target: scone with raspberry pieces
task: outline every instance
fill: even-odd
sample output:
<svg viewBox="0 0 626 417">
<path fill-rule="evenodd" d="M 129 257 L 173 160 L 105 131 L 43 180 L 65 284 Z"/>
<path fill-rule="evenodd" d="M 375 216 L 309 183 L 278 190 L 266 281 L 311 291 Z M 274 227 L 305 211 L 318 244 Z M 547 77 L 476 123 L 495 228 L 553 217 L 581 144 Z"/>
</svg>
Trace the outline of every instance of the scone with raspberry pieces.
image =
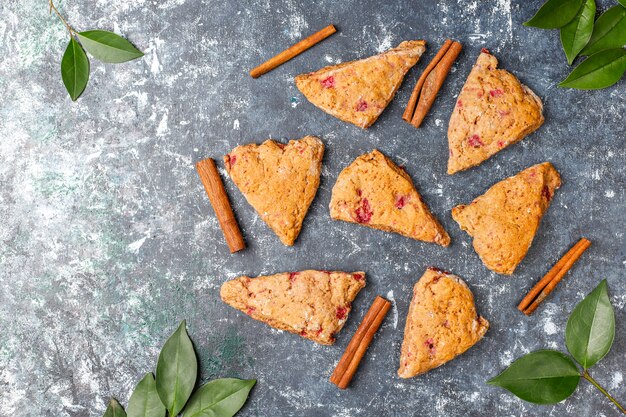
<svg viewBox="0 0 626 417">
<path fill-rule="evenodd" d="M 430 267 L 414 286 L 412 299 L 409 309 L 405 326 L 404 339 L 402 344 L 398 374 L 402 378 L 410 378 L 440 366 L 468 350 L 482 338 L 489 328 L 489 322 L 477 314 L 472 293 L 462 279 L 448 272 Z"/>
<path fill-rule="evenodd" d="M 291 246 L 300 232 L 304 218 L 319 186 L 321 166 L 325 145 L 315 136 L 307 136 L 298 140 L 292 140 L 286 145 L 270 140 L 265 141 L 262 145 L 252 144 L 235 147 L 224 159 L 226 170 L 233 181 L 259 215 L 285 245 Z"/>
<path fill-rule="evenodd" d="M 311 73 L 299 75 L 295 78 L 296 86 L 312 104 L 331 115 L 362 128 L 367 128 L 374 123 L 393 98 L 409 69 L 415 65 L 425 50 L 425 41 L 421 40 L 403 41 L 396 47 L 380 54 L 363 59 L 326 67 Z"/>
<path fill-rule="evenodd" d="M 487 51 L 483 50 L 468 77 L 459 95 L 449 123 L 448 133 L 449 149 L 448 174 L 452 174 L 480 164 L 502 149 L 519 141 L 540 127 L 544 122 L 542 102 L 539 97 L 512 74 L 502 69 L 497 69 L 498 59 Z"/>
<path fill-rule="evenodd" d="M 330 214 L 333 219 L 356 223 L 374 228 L 397 233 L 413 239 L 436 243 L 443 246 L 449 246 L 450 237 L 430 211 L 415 187 L 409 175 L 378 150 L 375 150 L 368 154 L 361 155 L 341 172 L 333 188 L 330 206 Z"/>
<path fill-rule="evenodd" d="M 452 209 L 452 218 L 473 238 L 473 247 L 487 268 L 497 273 L 511 275 L 525 256 L 531 245 L 542 218 L 549 206 L 555 191 L 561 184 L 560 175 L 551 163 L 545 162 L 526 169 L 515 175 L 497 183 L 468 205 L 460 205 Z"/>
<path fill-rule="evenodd" d="M 334 343 L 336 334 L 342 329 L 351 310 L 351 304 L 365 284 L 365 272 L 350 272 L 306 270 L 300 272 L 282 273 L 254 278 L 243 276 L 226 282 L 222 285 L 220 295 L 224 302 L 258 320 L 278 329 L 291 332 L 321 344 L 329 345 Z"/>
</svg>

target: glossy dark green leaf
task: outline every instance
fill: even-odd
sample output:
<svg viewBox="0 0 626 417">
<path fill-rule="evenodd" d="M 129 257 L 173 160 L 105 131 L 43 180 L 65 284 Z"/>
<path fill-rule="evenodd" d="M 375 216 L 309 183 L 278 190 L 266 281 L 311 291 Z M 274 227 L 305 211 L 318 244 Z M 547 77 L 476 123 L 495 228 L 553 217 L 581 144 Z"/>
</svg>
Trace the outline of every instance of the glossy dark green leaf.
<svg viewBox="0 0 626 417">
<path fill-rule="evenodd" d="M 615 332 L 615 315 L 609 298 L 607 281 L 603 280 L 591 293 L 576 306 L 569 318 L 566 329 L 566 345 L 571 355 L 586 369 L 590 368 L 608 353 L 613 343 Z"/>
<path fill-rule="evenodd" d="M 197 376 L 197 361 L 194 349 L 186 331 L 186 322 L 183 320 L 178 328 L 166 342 L 161 351 L 158 359 L 156 373 L 156 386 L 158 394 L 163 404 L 169 412 L 170 416 L 175 416 L 182 410 L 190 396 L 194 388 Z"/>
<path fill-rule="evenodd" d="M 561 42 L 569 64 L 571 65 L 574 60 L 579 53 L 587 44 L 592 34 L 596 9 L 596 5 L 595 0 L 586 0 L 585 3 L 573 20 L 565 26 L 561 28 L 560 33 Z"/>
<path fill-rule="evenodd" d="M 581 8 L 585 0 L 548 0 L 537 12 L 530 20 L 524 23 L 525 26 L 530 26 L 545 29 L 553 29 L 560 28 L 566 25 L 574 19 Z"/>
<path fill-rule="evenodd" d="M 128 417 L 164 417 L 166 410 L 158 395 L 156 388 L 156 382 L 152 373 L 148 373 L 144 377 L 137 385 L 130 398 L 128 406 Z"/>
<path fill-rule="evenodd" d="M 127 417 L 127 416 L 123 408 L 119 403 L 117 400 L 112 398 L 110 401 L 108 406 L 103 416 L 104 417 Z"/>
<path fill-rule="evenodd" d="M 609 9 L 600 16 L 595 23 L 594 29 L 590 39 L 586 47 L 581 52 L 582 55 L 592 55 L 600 51 L 613 48 L 622 48 L 626 43 L 626 8 L 622 6 L 618 5 Z"/>
<path fill-rule="evenodd" d="M 77 35 L 81 43 L 88 52 L 101 61 L 109 63 L 120 63 L 135 59 L 145 55 L 140 51 L 127 40 L 112 32 L 100 30 L 92 30 L 79 33 Z"/>
<path fill-rule="evenodd" d="M 84 91 L 88 82 L 90 66 L 88 58 L 80 44 L 72 37 L 64 53 L 61 64 L 62 79 L 67 90 L 72 100 L 76 101 Z"/>
<path fill-rule="evenodd" d="M 599 89 L 608 87 L 618 82 L 626 70 L 626 50 L 622 48 L 616 48 L 599 52 L 586 59 L 573 70 L 566 79 L 558 85 L 562 87 L 581 89 Z"/>
<path fill-rule="evenodd" d="M 232 417 L 238 412 L 245 403 L 248 397 L 250 391 L 255 384 L 257 380 L 244 380 L 233 378 L 224 378 L 211 381 L 204 385 L 195 392 L 184 411 L 183 417 Z"/>
<path fill-rule="evenodd" d="M 515 361 L 499 375 L 487 382 L 490 384 L 504 388 L 523 400 L 540 404 L 548 404 L 560 402 L 571 395 L 577 387 L 580 377 L 579 371 L 574 362 L 567 356 L 560 352 L 552 350 L 542 350 L 525 355 Z"/>
</svg>

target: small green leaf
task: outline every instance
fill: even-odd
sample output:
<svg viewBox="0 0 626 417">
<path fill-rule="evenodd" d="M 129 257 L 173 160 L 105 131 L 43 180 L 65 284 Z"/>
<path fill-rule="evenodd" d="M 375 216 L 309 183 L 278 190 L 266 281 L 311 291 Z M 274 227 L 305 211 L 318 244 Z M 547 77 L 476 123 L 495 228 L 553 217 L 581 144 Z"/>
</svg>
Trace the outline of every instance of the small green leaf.
<svg viewBox="0 0 626 417">
<path fill-rule="evenodd" d="M 616 48 L 599 52 L 586 59 L 571 72 L 568 77 L 559 84 L 560 87 L 574 88 L 583 90 L 590 89 L 600 89 L 608 87 L 618 82 L 626 70 L 626 49 L 620 48 Z"/>
<path fill-rule="evenodd" d="M 129 400 L 128 409 L 128 417 L 164 417 L 166 410 L 159 397 L 156 388 L 156 383 L 152 373 L 147 373 L 141 381 L 137 385 Z"/>
<path fill-rule="evenodd" d="M 67 90 L 72 100 L 76 101 L 85 89 L 89 78 L 89 61 L 81 45 L 72 37 L 66 49 L 62 59 L 61 66 L 62 79 Z"/>
<path fill-rule="evenodd" d="M 622 48 L 626 42 L 626 8 L 622 6 L 618 5 L 609 9 L 600 16 L 597 20 L 591 37 L 586 47 L 581 52 L 582 55 L 592 55 L 600 51 L 613 48 Z"/>
<path fill-rule="evenodd" d="M 561 28 L 560 33 L 561 42 L 569 64 L 571 65 L 575 58 L 588 42 L 592 34 L 594 23 L 594 18 L 596 10 L 596 5 L 595 0 L 587 0 L 575 18 L 565 26 Z"/>
<path fill-rule="evenodd" d="M 116 399 L 112 398 L 111 399 L 107 408 L 103 416 L 104 417 L 127 417 L 127 416 L 123 408 Z"/>
<path fill-rule="evenodd" d="M 566 329 L 566 345 L 571 355 L 582 365 L 584 369 L 588 369 L 604 357 L 609 351 L 613 343 L 615 332 L 615 315 L 609 298 L 607 281 L 603 280 L 596 288 L 575 307 L 568 321 Z"/>
<path fill-rule="evenodd" d="M 579 371 L 574 362 L 567 356 L 560 352 L 552 350 L 542 350 L 525 355 L 515 361 L 499 375 L 486 383 L 504 388 L 523 400 L 540 404 L 548 404 L 560 402 L 571 395 L 577 387 L 580 377 Z"/>
<path fill-rule="evenodd" d="M 238 412 L 245 403 L 249 395 L 250 391 L 255 384 L 257 380 L 244 380 L 233 378 L 224 378 L 211 381 L 204 385 L 196 391 L 190 400 L 182 417 L 232 417 Z"/>
<path fill-rule="evenodd" d="M 158 359 L 156 373 L 156 386 L 158 394 L 163 404 L 168 410 L 170 416 L 176 416 L 182 410 L 190 396 L 194 388 L 197 376 L 197 361 L 194 349 L 186 331 L 186 323 L 183 319 L 178 328 L 166 342 L 161 351 Z"/>
<path fill-rule="evenodd" d="M 585 0 L 548 0 L 537 12 L 530 20 L 524 23 L 525 26 L 530 26 L 545 29 L 553 29 L 560 28 L 566 25 L 574 19 L 581 8 Z"/>
<path fill-rule="evenodd" d="M 132 60 L 145 55 L 127 40 L 112 32 L 100 30 L 92 30 L 79 33 L 77 35 L 80 41 L 87 51 L 96 58 L 107 63 L 120 63 Z"/>
</svg>

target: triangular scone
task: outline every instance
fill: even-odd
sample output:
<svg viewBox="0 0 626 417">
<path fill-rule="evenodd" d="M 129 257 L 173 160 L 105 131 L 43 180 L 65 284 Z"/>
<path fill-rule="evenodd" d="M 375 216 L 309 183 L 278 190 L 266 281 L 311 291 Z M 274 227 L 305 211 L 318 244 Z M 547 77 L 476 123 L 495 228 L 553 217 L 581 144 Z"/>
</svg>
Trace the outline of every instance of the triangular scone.
<svg viewBox="0 0 626 417">
<path fill-rule="evenodd" d="M 340 119 L 354 124 L 362 128 L 367 128 L 374 123 L 393 98 L 405 75 L 410 68 L 415 65 L 425 50 L 425 41 L 421 40 L 403 41 L 399 46 L 377 55 L 362 59 L 323 68 L 315 72 L 300 75 L 295 78 L 296 85 L 309 101 L 322 110 Z"/>
<path fill-rule="evenodd" d="M 335 340 L 334 335 L 341 330 L 351 310 L 351 304 L 359 292 L 365 285 L 365 272 L 350 273 L 333 271 L 306 270 L 299 272 L 283 273 L 255 278 L 241 277 L 224 283 L 221 288 L 221 297 L 224 302 L 256 319 L 275 328 L 288 331 L 322 344 L 331 345 Z"/>
<path fill-rule="evenodd" d="M 476 198 L 471 204 L 457 206 L 452 209 L 452 218 L 473 238 L 473 247 L 487 268 L 497 273 L 510 275 L 525 256 L 530 247 L 542 217 L 548 208 L 555 189 L 559 188 L 561 183 L 560 175 L 549 161 L 528 168 L 517 174 L 495 184 L 484 194 Z"/>
<path fill-rule="evenodd" d="M 446 247 L 450 242 L 450 237 L 429 210 L 416 189 L 409 175 L 378 150 L 375 150 L 368 154 L 361 155 L 341 172 L 333 188 L 330 206 L 330 214 L 333 219 L 362 224 L 374 228 L 397 233 L 418 240 L 436 243 Z"/>
<path fill-rule="evenodd" d="M 463 280 L 454 275 L 436 268 L 429 268 L 414 286 L 412 299 L 407 316 L 398 372 L 400 378 L 409 378 L 424 373 L 445 363 L 466 351 L 480 340 L 489 328 L 489 322 L 477 314 L 472 293 Z"/>
<path fill-rule="evenodd" d="M 307 136 L 299 140 L 292 140 L 286 145 L 269 140 L 260 145 L 252 144 L 237 147 L 224 157 L 225 167 L 230 176 L 247 200 L 285 245 L 292 246 L 300 231 L 304 218 L 319 186 L 321 164 L 325 145 L 315 136 Z"/>
<path fill-rule="evenodd" d="M 505 70 L 497 69 L 498 61 L 494 56 L 484 50 L 480 55 L 459 95 L 449 123 L 448 134 L 449 148 L 448 175 L 476 166 L 504 148 L 519 141 L 540 127 L 544 122 L 542 102 L 537 95 L 524 85 L 513 75 Z"/>
</svg>

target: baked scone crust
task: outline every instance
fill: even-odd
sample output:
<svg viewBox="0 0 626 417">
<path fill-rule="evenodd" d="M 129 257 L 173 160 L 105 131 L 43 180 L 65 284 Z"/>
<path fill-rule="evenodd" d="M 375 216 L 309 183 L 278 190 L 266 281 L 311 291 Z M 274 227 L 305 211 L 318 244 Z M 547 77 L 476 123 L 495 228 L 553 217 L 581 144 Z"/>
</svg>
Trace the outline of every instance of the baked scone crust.
<svg viewBox="0 0 626 417">
<path fill-rule="evenodd" d="M 410 378 L 426 372 L 443 364 L 466 351 L 480 340 L 489 328 L 489 322 L 477 314 L 472 293 L 463 280 L 456 275 L 430 267 L 414 286 L 412 299 L 405 326 L 404 339 L 402 344 L 398 374 L 402 378 Z"/>
<path fill-rule="evenodd" d="M 497 69 L 498 61 L 496 57 L 486 52 L 481 52 L 458 97 L 455 108 L 450 118 L 448 132 L 449 150 L 448 175 L 476 166 L 501 150 L 519 141 L 540 127 L 544 122 L 542 102 L 538 96 L 508 71 Z"/>
<path fill-rule="evenodd" d="M 473 247 L 487 268 L 497 273 L 511 275 L 525 256 L 532 243 L 542 217 L 548 208 L 555 191 L 561 184 L 560 175 L 551 163 L 545 162 L 528 168 L 515 175 L 495 184 L 484 194 L 478 197 L 468 205 L 460 205 L 452 209 L 452 217 L 473 239 Z"/>
<path fill-rule="evenodd" d="M 319 137 L 307 136 L 298 140 L 292 140 L 286 145 L 269 140 L 260 145 L 250 144 L 237 147 L 224 157 L 226 171 L 247 200 L 285 245 L 292 246 L 299 233 L 308 209 L 315 196 L 319 185 L 324 146 Z"/>
<path fill-rule="evenodd" d="M 336 334 L 342 329 L 351 310 L 351 304 L 359 292 L 365 285 L 365 272 L 350 272 L 305 270 L 300 272 L 282 273 L 254 278 L 243 276 L 226 282 L 222 285 L 220 294 L 223 301 L 229 305 L 275 328 L 291 332 L 321 344 L 329 345 L 334 343 Z"/>
<path fill-rule="evenodd" d="M 341 172 L 333 188 L 330 206 L 330 213 L 332 218 L 400 234 L 413 239 L 436 243 L 446 247 L 450 242 L 450 237 L 430 211 L 415 187 L 409 175 L 378 150 L 360 156 Z"/>
<path fill-rule="evenodd" d="M 344 121 L 352 123 L 362 128 L 367 128 L 374 123 L 393 98 L 405 75 L 411 67 L 415 65 L 425 50 L 425 41 L 421 40 L 403 41 L 397 47 L 377 55 L 363 59 L 326 67 L 311 73 L 298 75 L 295 79 L 296 86 L 311 103 L 327 113 Z"/>
</svg>

